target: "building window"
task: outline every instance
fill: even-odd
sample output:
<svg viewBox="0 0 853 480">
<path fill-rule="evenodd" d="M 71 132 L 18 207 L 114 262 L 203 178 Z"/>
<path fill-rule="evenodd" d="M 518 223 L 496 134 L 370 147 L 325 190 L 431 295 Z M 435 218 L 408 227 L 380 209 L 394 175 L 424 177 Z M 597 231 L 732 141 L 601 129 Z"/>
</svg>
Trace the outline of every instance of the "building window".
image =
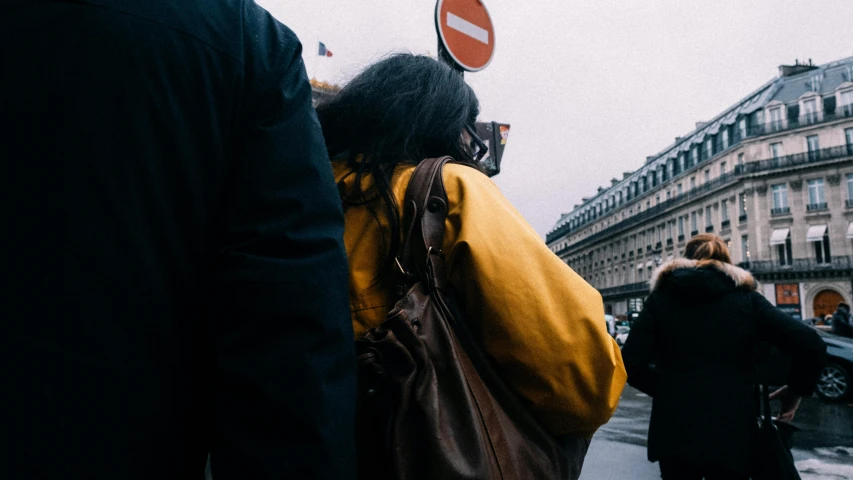
<svg viewBox="0 0 853 480">
<path fill-rule="evenodd" d="M 742 191 L 739 196 L 739 221 L 745 221 L 747 218 L 747 214 L 746 193 Z"/>
<path fill-rule="evenodd" d="M 656 187 L 658 184 L 658 179 L 657 172 L 655 171 L 653 172 L 651 172 L 652 183 L 652 187 Z"/>
<path fill-rule="evenodd" d="M 814 179 L 808 181 L 808 189 L 809 203 L 807 207 L 808 210 L 813 210 L 824 209 L 827 207 L 824 190 L 824 179 Z"/>
<path fill-rule="evenodd" d="M 710 182 L 711 177 L 710 173 L 710 169 L 706 169 L 704 173 L 704 182 L 706 183 Z"/>
<path fill-rule="evenodd" d="M 813 135 L 806 138 L 807 142 L 808 156 L 810 160 L 815 160 L 819 158 L 819 139 L 818 135 Z"/>
<path fill-rule="evenodd" d="M 787 193 L 787 184 L 780 184 L 771 186 L 773 202 L 772 214 L 779 214 L 788 213 L 789 209 Z"/>
<path fill-rule="evenodd" d="M 853 90 L 849 90 L 847 91 L 841 92 L 840 96 L 842 111 L 843 116 L 853 116 Z M 853 79 L 848 80 L 853 82 Z M 853 71 L 853 69 L 850 70 Z"/>
<path fill-rule="evenodd" d="M 816 102 L 814 98 L 804 101 L 803 106 L 803 121 L 808 124 L 815 123 L 819 120 L 816 106 Z"/>
<path fill-rule="evenodd" d="M 847 200 L 847 206 L 853 206 L 853 173 L 846 174 L 847 195 L 848 199 Z"/>
<path fill-rule="evenodd" d="M 721 162 L 720 167 L 720 175 L 723 176 L 727 174 L 727 162 Z"/>
<path fill-rule="evenodd" d="M 705 211 L 705 222 L 706 230 L 707 232 L 707 227 L 711 227 L 712 225 L 712 207 L 710 206 L 706 206 Z"/>
<path fill-rule="evenodd" d="M 770 144 L 770 148 L 771 158 L 776 159 L 778 159 L 781 155 L 782 146 L 781 142 L 776 142 L 778 143 L 774 143 Z"/>
<path fill-rule="evenodd" d="M 698 220 L 697 222 L 698 215 L 696 211 L 692 211 L 694 212 L 691 212 L 691 236 L 696 235 L 698 232 Z"/>
<path fill-rule="evenodd" d="M 747 129 L 746 120 L 747 119 L 743 118 L 739 120 L 738 125 L 738 132 L 741 139 L 746 138 L 747 134 Z"/>
<path fill-rule="evenodd" d="M 713 139 L 714 138 L 710 137 L 706 140 L 706 152 L 707 156 L 706 159 L 710 159 L 713 155 L 714 154 L 713 147 Z"/>
<path fill-rule="evenodd" d="M 777 256 L 779 264 L 783 266 L 788 265 L 792 265 L 792 248 L 791 239 L 789 234 L 786 239 L 784 244 L 780 244 L 776 245 L 777 249 Z"/>
<path fill-rule="evenodd" d="M 722 201 L 721 199 L 721 218 L 722 222 L 726 223 L 729 222 L 728 200 L 727 199 L 723 199 Z"/>
<path fill-rule="evenodd" d="M 749 262 L 750 258 L 750 253 L 749 246 L 748 235 L 743 235 L 741 238 L 741 242 L 742 262 Z"/>
<path fill-rule="evenodd" d="M 729 146 L 729 134 L 728 127 L 727 127 L 722 130 L 721 136 L 722 140 L 722 149 L 724 150 L 728 148 Z"/>
<path fill-rule="evenodd" d="M 683 238 L 685 234 L 684 229 L 684 218 L 685 217 L 682 216 L 678 217 L 678 234 L 680 239 L 684 239 Z"/>
<path fill-rule="evenodd" d="M 697 146 L 691 149 L 691 166 L 695 165 L 699 163 L 699 150 L 700 148 L 697 144 Z"/>
<path fill-rule="evenodd" d="M 677 195 L 681 195 L 683 192 L 683 188 L 681 183 L 680 183 L 678 184 L 677 185 Z"/>
<path fill-rule="evenodd" d="M 853 128 L 847 128 L 849 129 L 845 129 L 845 137 L 847 149 L 847 153 L 849 154 L 853 154 Z"/>
<path fill-rule="evenodd" d="M 737 159 L 738 165 L 743 165 L 744 161 L 744 153 L 739 153 Z"/>
<path fill-rule="evenodd" d="M 827 264 L 831 262 L 831 257 L 829 239 L 828 230 L 826 230 L 823 235 L 822 239 L 812 242 L 814 246 L 815 256 L 816 263 L 821 264 Z"/>
<path fill-rule="evenodd" d="M 770 121 L 769 126 L 770 131 L 777 131 L 783 129 L 782 120 L 782 111 L 781 107 L 776 107 L 769 110 Z"/>
<path fill-rule="evenodd" d="M 696 177 L 694 176 L 690 178 L 690 189 L 692 190 L 696 188 Z"/>
</svg>

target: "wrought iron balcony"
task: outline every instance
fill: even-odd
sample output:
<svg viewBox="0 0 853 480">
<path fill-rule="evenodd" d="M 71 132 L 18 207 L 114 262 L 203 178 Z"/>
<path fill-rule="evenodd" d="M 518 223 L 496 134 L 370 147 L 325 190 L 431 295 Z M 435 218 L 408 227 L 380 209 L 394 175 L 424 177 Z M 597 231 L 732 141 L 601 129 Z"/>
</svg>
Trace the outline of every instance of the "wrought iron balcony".
<svg viewBox="0 0 853 480">
<path fill-rule="evenodd" d="M 748 217 L 746 214 L 740 214 L 738 218 L 740 223 L 746 222 Z"/>
<path fill-rule="evenodd" d="M 817 211 L 824 210 L 828 209 L 828 206 L 826 202 L 822 202 L 820 203 L 813 203 L 807 204 L 807 211 Z"/>
<path fill-rule="evenodd" d="M 721 228 L 726 228 L 730 226 L 730 220 L 726 219 L 721 221 Z"/>
<path fill-rule="evenodd" d="M 610 297 L 629 295 L 633 294 L 646 296 L 649 292 L 649 283 L 645 281 L 639 282 L 612 287 L 601 289 L 599 289 L 599 293 L 606 299 Z"/>
<path fill-rule="evenodd" d="M 695 188 L 653 206 L 599 231 L 568 246 L 564 249 L 574 248 L 592 243 L 607 237 L 615 232 L 644 222 L 649 218 L 660 214 L 676 206 L 704 196 L 709 192 L 736 182 L 744 175 L 808 165 L 814 163 L 820 163 L 850 157 L 853 153 L 851 146 L 845 145 L 818 150 L 819 155 L 815 158 L 806 153 L 794 154 L 771 159 L 750 162 L 735 166 L 734 171 L 720 176 Z M 551 242 L 570 232 L 584 228 L 586 223 L 573 228 L 568 224 L 554 230 L 546 235 L 546 241 Z M 746 215 L 740 215 L 739 221 L 746 222 Z"/>
<path fill-rule="evenodd" d="M 705 232 L 707 233 L 709 232 L 713 232 L 714 228 L 713 225 L 707 225 L 705 228 Z"/>
<path fill-rule="evenodd" d="M 772 121 L 761 124 L 754 125 L 747 127 L 747 136 L 757 136 L 795 129 L 810 125 L 853 117 L 853 105 L 845 105 L 836 109 L 833 113 L 821 112 L 810 112 L 793 119 L 788 118 L 784 120 Z"/>
<path fill-rule="evenodd" d="M 783 215 L 790 214 L 790 208 L 788 207 L 773 207 L 775 208 L 771 208 L 771 215 Z"/>
<path fill-rule="evenodd" d="M 740 263 L 740 267 L 746 269 L 755 274 L 796 273 L 813 273 L 819 271 L 824 271 L 837 272 L 840 274 L 847 272 L 853 272 L 853 257 L 849 256 L 834 256 L 827 262 L 819 262 L 814 259 L 793 259 L 790 264 L 780 265 L 778 261 L 766 260 L 768 261 L 752 261 Z"/>
</svg>

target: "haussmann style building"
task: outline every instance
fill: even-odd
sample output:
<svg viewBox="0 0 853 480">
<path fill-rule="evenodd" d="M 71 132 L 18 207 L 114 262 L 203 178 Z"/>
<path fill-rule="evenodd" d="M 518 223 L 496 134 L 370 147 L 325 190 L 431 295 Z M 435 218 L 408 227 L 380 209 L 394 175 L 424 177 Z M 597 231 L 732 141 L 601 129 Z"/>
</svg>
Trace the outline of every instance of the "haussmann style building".
<svg viewBox="0 0 853 480">
<path fill-rule="evenodd" d="M 698 123 L 694 131 L 676 138 L 674 143 L 647 159 L 639 169 L 616 178 L 560 218 L 546 238 L 549 248 L 602 293 L 607 314 L 632 316 L 641 309 L 653 268 L 682 254 L 687 240 L 701 232 L 714 232 L 728 242 L 735 263 L 752 272 L 768 300 L 797 318 L 810 318 L 832 314 L 839 302 L 853 302 L 853 57 L 822 65 L 800 64 L 781 66 L 779 75 L 709 121 Z"/>
</svg>

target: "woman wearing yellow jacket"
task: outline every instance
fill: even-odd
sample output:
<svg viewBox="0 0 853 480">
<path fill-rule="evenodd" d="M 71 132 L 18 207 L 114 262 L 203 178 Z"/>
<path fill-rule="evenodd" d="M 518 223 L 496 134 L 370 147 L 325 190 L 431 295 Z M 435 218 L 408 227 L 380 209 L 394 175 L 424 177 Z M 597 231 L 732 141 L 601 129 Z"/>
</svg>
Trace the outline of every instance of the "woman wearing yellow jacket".
<svg viewBox="0 0 853 480">
<path fill-rule="evenodd" d="M 601 295 L 549 250 L 537 234 L 483 173 L 466 165 L 447 164 L 443 174 L 449 205 L 443 249 L 449 276 L 471 329 L 505 382 L 528 403 L 534 416 L 554 435 L 580 433 L 589 436 L 612 416 L 627 378 L 618 347 L 606 331 Z M 392 258 L 401 240 L 402 203 L 407 185 L 417 163 L 424 158 L 451 155 L 454 159 L 476 164 L 484 148 L 472 129 L 480 108 L 475 95 L 459 74 L 431 58 L 401 53 L 370 66 L 333 97 L 317 107 L 345 210 L 345 244 L 350 264 L 350 300 L 356 336 L 380 324 L 398 299 Z"/>
</svg>

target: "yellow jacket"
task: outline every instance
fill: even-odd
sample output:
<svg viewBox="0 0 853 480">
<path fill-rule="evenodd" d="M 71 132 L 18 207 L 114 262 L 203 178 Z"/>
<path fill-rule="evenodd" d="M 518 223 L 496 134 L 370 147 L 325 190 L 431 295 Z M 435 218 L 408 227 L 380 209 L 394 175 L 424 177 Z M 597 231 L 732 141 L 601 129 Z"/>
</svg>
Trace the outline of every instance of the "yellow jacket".
<svg viewBox="0 0 853 480">
<path fill-rule="evenodd" d="M 449 205 L 443 249 L 447 263 L 449 280 L 460 296 L 469 326 L 508 385 L 529 402 L 533 413 L 546 428 L 556 435 L 570 433 L 591 434 L 613 415 L 626 380 L 620 349 L 606 331 L 601 295 L 549 250 L 538 235 L 485 175 L 465 165 L 447 164 L 443 174 Z M 380 220 L 378 224 L 366 206 L 345 205 L 345 244 L 350 264 L 350 296 L 353 324 L 356 336 L 380 324 L 397 299 L 393 271 L 385 270 L 385 260 L 391 236 L 383 204 L 378 201 L 372 205 Z M 406 188 L 414 169 L 412 165 L 399 165 L 393 174 L 391 184 L 398 206 L 402 206 Z M 336 180 L 351 189 L 355 179 L 343 162 L 333 162 Z"/>
</svg>

